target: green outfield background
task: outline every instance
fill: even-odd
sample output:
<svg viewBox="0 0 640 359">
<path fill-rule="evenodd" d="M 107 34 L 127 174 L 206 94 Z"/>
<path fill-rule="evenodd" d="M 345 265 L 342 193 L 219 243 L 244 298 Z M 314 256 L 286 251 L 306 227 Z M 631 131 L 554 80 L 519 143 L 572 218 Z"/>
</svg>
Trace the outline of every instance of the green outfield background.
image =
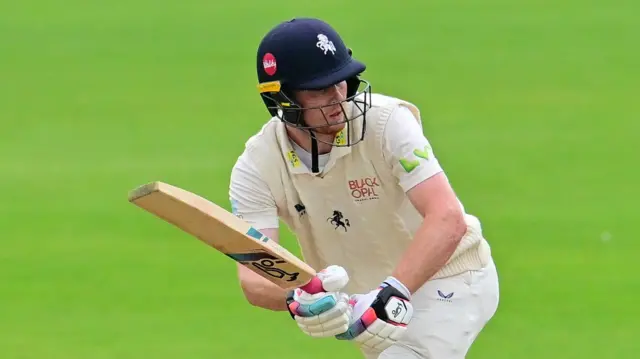
<svg viewBox="0 0 640 359">
<path fill-rule="evenodd" d="M 206 359 L 359 358 L 349 343 L 305 337 L 286 314 L 268 312 L 246 305 L 238 287 L 233 263 L 199 242 L 126 202 L 127 191 L 142 183 L 160 179 L 196 192 L 227 207 L 228 174 L 244 143 L 268 118 L 255 89 L 255 52 L 262 35 L 277 22 L 296 16 L 319 16 L 334 25 L 368 68 L 366 76 L 375 91 L 404 98 L 421 106 L 426 133 L 466 208 L 481 219 L 501 276 L 501 305 L 495 318 L 477 340 L 468 359 L 639 358 L 640 289 L 637 226 L 640 91 L 639 2 L 631 0 L 503 1 L 362 1 L 155 1 L 5 0 L 0 5 L 0 359 Z M 288 231 L 283 242 L 297 252 Z"/>
</svg>

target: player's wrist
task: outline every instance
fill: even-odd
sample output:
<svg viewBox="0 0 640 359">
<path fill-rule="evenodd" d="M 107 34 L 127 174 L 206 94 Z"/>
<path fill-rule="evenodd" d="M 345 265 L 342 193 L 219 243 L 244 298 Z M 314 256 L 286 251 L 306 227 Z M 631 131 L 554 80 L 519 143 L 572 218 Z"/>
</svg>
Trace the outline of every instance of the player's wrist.
<svg viewBox="0 0 640 359">
<path fill-rule="evenodd" d="M 411 298 L 411 293 L 409 289 L 399 280 L 393 276 L 390 276 L 385 279 L 383 283 L 385 283 L 391 286 L 392 286 L 402 293 L 406 298 L 410 300 Z"/>
</svg>

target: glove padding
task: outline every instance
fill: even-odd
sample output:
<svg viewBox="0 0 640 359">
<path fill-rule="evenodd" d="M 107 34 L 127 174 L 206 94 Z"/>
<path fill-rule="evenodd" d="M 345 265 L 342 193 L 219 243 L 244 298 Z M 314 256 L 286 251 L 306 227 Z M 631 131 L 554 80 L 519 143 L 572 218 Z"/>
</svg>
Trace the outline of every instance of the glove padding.
<svg viewBox="0 0 640 359">
<path fill-rule="evenodd" d="M 405 286 L 393 277 L 389 277 L 376 289 L 366 294 L 353 295 L 350 300 L 350 304 L 353 308 L 353 313 L 349 328 L 346 332 L 335 336 L 340 340 L 349 340 L 354 342 L 359 346 L 382 351 L 394 344 L 402 337 L 413 315 L 413 307 L 410 301 L 410 293 Z"/>
<path fill-rule="evenodd" d="M 333 337 L 348 330 L 352 311 L 347 294 L 339 291 L 348 283 L 349 278 L 345 269 L 339 266 L 330 266 L 316 274 L 322 285 L 323 291 L 314 294 L 298 288 L 290 292 L 287 298 L 287 307 L 292 317 L 304 333 L 313 337 Z"/>
</svg>

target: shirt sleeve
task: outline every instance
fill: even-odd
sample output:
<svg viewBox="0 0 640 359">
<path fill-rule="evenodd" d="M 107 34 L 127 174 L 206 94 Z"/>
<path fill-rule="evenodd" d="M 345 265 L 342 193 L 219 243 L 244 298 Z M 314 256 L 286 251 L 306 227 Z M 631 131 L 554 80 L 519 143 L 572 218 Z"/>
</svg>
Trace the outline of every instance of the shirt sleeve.
<svg viewBox="0 0 640 359">
<path fill-rule="evenodd" d="M 401 106 L 391 114 L 384 130 L 382 143 L 384 156 L 386 160 L 391 167 L 394 175 L 399 180 L 399 184 L 403 189 L 406 192 L 421 182 L 443 171 L 434 153 L 428 140 L 423 133 L 423 129 L 411 111 L 404 106 Z"/>
<path fill-rule="evenodd" d="M 231 172 L 229 195 L 233 214 L 241 218 L 254 227 L 259 230 L 269 228 L 278 228 L 279 224 L 276 204 L 267 184 L 260 176 L 258 169 L 248 157 L 245 151 L 238 159 Z"/>
</svg>

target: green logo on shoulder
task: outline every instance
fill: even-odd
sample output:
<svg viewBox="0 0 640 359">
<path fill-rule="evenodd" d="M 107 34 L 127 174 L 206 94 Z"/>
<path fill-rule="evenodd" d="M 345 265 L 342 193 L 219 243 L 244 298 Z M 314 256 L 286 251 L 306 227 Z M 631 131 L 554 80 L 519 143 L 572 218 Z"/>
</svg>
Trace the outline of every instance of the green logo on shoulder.
<svg viewBox="0 0 640 359">
<path fill-rule="evenodd" d="M 401 165 L 407 173 L 409 173 L 419 166 L 419 161 L 417 160 L 413 160 L 413 161 L 405 159 L 406 158 L 401 158 L 399 161 Z"/>
<path fill-rule="evenodd" d="M 411 160 L 404 158 L 400 158 L 399 161 L 400 164 L 407 173 L 411 172 L 417 168 L 420 164 L 419 160 Z M 412 153 L 417 157 L 422 159 L 429 160 L 430 156 L 431 148 L 428 144 L 422 149 L 414 149 Z"/>
<path fill-rule="evenodd" d="M 424 148 L 424 150 L 416 149 L 413 152 L 414 155 L 421 158 L 428 160 L 429 158 L 429 153 L 431 149 L 431 147 L 427 145 Z"/>
</svg>

